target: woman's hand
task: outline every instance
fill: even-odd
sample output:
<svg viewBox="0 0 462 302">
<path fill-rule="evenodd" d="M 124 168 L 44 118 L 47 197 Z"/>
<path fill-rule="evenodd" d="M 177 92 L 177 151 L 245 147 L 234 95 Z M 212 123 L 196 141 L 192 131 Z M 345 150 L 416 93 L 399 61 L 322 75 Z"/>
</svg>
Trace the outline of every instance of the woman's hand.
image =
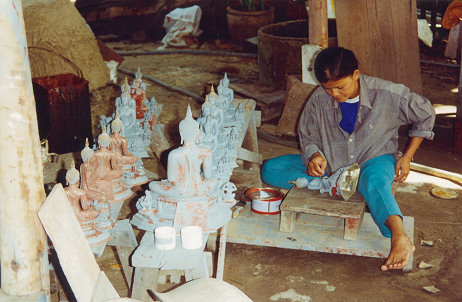
<svg viewBox="0 0 462 302">
<path fill-rule="evenodd" d="M 394 181 L 399 182 L 404 182 L 407 178 L 410 172 L 410 169 L 411 157 L 406 155 L 404 155 L 398 159 L 395 168 L 395 176 Z"/>
<path fill-rule="evenodd" d="M 311 156 L 310 160 L 308 164 L 307 171 L 308 175 L 316 177 L 320 177 L 324 175 L 327 162 L 325 158 L 318 152 L 316 152 Z"/>
</svg>

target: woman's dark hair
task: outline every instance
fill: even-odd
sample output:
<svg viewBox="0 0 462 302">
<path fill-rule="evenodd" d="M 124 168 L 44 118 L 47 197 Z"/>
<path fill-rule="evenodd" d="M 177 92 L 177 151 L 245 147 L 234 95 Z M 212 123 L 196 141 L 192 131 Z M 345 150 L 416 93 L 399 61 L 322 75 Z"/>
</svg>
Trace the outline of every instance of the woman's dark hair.
<svg viewBox="0 0 462 302">
<path fill-rule="evenodd" d="M 315 60 L 314 65 L 315 76 L 320 83 L 324 83 L 330 80 L 336 81 L 348 76 L 353 75 L 354 71 L 358 68 L 358 62 L 354 54 L 351 50 L 346 49 L 342 47 L 331 47 L 323 50 L 318 54 Z"/>
</svg>

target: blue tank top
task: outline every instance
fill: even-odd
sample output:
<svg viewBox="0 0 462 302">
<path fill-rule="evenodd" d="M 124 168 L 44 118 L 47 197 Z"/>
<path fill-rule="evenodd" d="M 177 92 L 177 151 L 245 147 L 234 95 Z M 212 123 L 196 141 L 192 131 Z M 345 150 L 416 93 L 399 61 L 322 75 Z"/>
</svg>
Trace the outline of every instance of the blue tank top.
<svg viewBox="0 0 462 302">
<path fill-rule="evenodd" d="M 342 115 L 342 119 L 339 124 L 339 125 L 342 129 L 350 134 L 353 132 L 355 125 L 357 115 L 359 106 L 359 96 L 353 99 L 350 99 L 342 103 L 339 103 Z"/>
</svg>

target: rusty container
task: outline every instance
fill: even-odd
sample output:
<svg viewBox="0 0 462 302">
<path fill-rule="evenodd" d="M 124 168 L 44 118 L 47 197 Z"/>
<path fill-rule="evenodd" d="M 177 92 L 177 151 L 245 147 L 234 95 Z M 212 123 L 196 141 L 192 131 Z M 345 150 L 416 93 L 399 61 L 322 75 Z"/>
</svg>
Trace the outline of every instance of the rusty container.
<svg viewBox="0 0 462 302">
<path fill-rule="evenodd" d="M 309 44 L 308 29 L 308 19 L 302 19 L 271 24 L 261 27 L 258 31 L 258 55 L 259 81 L 263 84 L 272 86 L 279 89 L 283 89 L 288 75 L 302 75 L 301 47 L 306 44 Z M 336 35 L 335 20 L 329 20 L 328 27 L 329 37 L 328 41 L 330 47 L 337 44 L 336 39 Z"/>
<path fill-rule="evenodd" d="M 266 10 L 252 11 L 243 11 L 229 6 L 226 8 L 227 12 L 227 21 L 228 29 L 233 40 L 238 41 L 244 41 L 249 38 L 253 37 L 257 35 L 257 30 L 261 27 L 274 22 L 274 8 L 269 6 Z"/>
<path fill-rule="evenodd" d="M 81 76 L 69 73 L 50 76 L 38 77 L 32 79 L 35 98 L 40 138 L 49 140 L 49 152 L 54 152 L 59 154 L 71 152 L 79 152 L 85 147 L 85 137 L 92 141 L 92 135 L 90 105 L 88 82 Z"/>
</svg>

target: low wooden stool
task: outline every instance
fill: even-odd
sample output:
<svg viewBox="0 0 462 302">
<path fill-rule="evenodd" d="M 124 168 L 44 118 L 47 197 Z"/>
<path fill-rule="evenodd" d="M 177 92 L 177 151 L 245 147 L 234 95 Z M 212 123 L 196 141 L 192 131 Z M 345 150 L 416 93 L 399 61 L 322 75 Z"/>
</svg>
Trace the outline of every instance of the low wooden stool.
<svg viewBox="0 0 462 302">
<path fill-rule="evenodd" d="M 356 240 L 358 232 L 361 226 L 366 206 L 365 200 L 362 195 L 356 192 L 346 201 L 336 196 L 332 197 L 327 193 L 321 193 L 315 190 L 309 190 L 306 188 L 298 188 L 294 185 L 287 194 L 280 207 L 281 212 L 280 219 L 280 232 L 292 232 L 295 225 L 295 218 L 301 213 L 333 217 L 344 219 L 344 240 Z M 394 195 L 398 187 L 398 183 L 392 182 L 392 193 Z"/>
<path fill-rule="evenodd" d="M 356 193 L 347 201 L 343 200 L 338 197 L 333 197 L 326 193 L 321 194 L 319 191 L 309 190 L 306 188 L 298 188 L 294 185 L 287 194 L 280 207 L 281 212 L 280 221 L 280 232 L 292 232 L 295 225 L 296 216 L 301 213 L 334 217 L 340 218 L 344 219 L 344 240 L 355 240 L 361 225 L 366 205 L 365 201 L 361 194 Z"/>
</svg>

